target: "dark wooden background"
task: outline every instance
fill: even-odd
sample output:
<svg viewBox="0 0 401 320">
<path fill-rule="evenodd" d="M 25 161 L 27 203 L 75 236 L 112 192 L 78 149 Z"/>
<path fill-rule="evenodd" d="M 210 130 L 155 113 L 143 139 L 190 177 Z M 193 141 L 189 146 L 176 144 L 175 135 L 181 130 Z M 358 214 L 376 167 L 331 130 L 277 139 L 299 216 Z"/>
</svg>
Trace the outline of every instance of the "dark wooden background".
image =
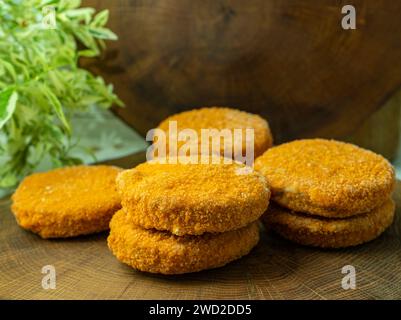
<svg viewBox="0 0 401 320">
<path fill-rule="evenodd" d="M 352 0 L 357 12 L 357 30 L 345 30 L 341 29 L 341 8 L 350 1 L 328 0 L 190 0 L 155 0 L 151 1 L 105 0 L 85 0 L 83 4 L 111 10 L 110 26 L 120 37 L 118 42 L 108 42 L 109 49 L 101 61 L 84 62 L 85 66 L 102 75 L 115 86 L 128 108 L 115 110 L 124 120 L 143 134 L 171 113 L 200 106 L 223 105 L 236 107 L 261 114 L 269 120 L 277 143 L 296 138 L 314 136 L 339 138 L 359 133 L 354 133 L 401 85 L 401 2 L 390 0 Z M 388 132 L 392 128 L 388 122 L 383 124 Z"/>
</svg>

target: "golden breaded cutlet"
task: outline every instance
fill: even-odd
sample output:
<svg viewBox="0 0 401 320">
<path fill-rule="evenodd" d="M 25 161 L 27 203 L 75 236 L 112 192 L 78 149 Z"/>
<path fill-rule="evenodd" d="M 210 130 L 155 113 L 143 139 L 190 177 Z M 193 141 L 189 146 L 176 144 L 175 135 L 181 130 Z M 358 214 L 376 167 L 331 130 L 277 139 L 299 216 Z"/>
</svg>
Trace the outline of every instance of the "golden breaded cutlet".
<svg viewBox="0 0 401 320">
<path fill-rule="evenodd" d="M 273 145 L 273 138 L 267 121 L 260 116 L 231 108 L 221 107 L 208 107 L 187 111 L 173 115 L 169 117 L 159 124 L 158 128 L 164 130 L 169 137 L 169 121 L 177 121 L 177 130 L 188 129 L 192 129 L 197 132 L 199 139 L 199 153 L 201 149 L 201 129 L 218 129 L 216 130 L 228 129 L 232 131 L 235 129 L 241 129 L 243 138 L 242 149 L 242 154 L 245 154 L 246 149 L 245 136 L 246 138 L 245 129 L 254 129 L 254 156 L 256 158 Z M 221 143 L 220 151 L 220 155 L 224 157 L 224 145 Z M 170 147 L 167 138 L 167 147 Z"/>
<path fill-rule="evenodd" d="M 390 197 L 395 185 L 395 176 L 393 168 L 387 160 L 379 155 L 351 144 L 332 140 L 316 139 L 306 139 L 287 143 L 271 148 L 260 157 L 256 159 L 254 167 L 266 177 L 272 193 L 272 199 L 281 205 L 295 211 L 304 212 L 326 217 L 345 217 L 367 212 L 381 205 Z"/>
<path fill-rule="evenodd" d="M 122 205 L 132 222 L 144 228 L 151 228 L 168 231 L 176 235 L 199 235 L 206 232 L 224 232 L 240 228 L 258 219 L 267 208 L 270 194 L 265 178 L 251 168 L 235 162 L 228 164 L 180 164 L 148 162 L 139 165 L 135 168 L 121 172 L 117 178 L 117 187 L 121 197 Z"/>
<path fill-rule="evenodd" d="M 391 224 L 394 218 L 395 206 L 393 199 L 387 199 L 382 205 L 366 213 L 350 217 L 338 219 L 333 219 L 313 216 L 288 210 L 277 205 L 270 205 L 268 210 L 262 217 L 262 221 L 267 229 L 271 229 L 288 240 L 304 245 L 325 248 L 338 248 L 354 246 L 370 241 L 376 238 L 386 230 Z"/>
<path fill-rule="evenodd" d="M 62 238 L 93 233 L 107 230 L 112 215 L 121 208 L 120 198 L 116 190 L 115 181 L 117 175 L 122 169 L 110 166 L 74 166 L 54 170 L 43 173 L 35 173 L 25 178 L 12 196 L 12 210 L 19 225 L 24 228 L 38 234 L 43 238 Z"/>
<path fill-rule="evenodd" d="M 108 246 L 115 256 L 121 261 L 141 271 L 153 273 L 170 274 L 178 274 L 201 271 L 202 270 L 220 267 L 249 253 L 252 248 L 259 242 L 259 232 L 258 223 L 254 222 L 240 229 L 223 233 L 215 234 L 204 234 L 200 236 L 176 236 L 166 232 L 149 229 L 144 229 L 131 223 L 123 209 L 114 215 L 110 224 L 110 234 L 108 238 Z"/>
</svg>

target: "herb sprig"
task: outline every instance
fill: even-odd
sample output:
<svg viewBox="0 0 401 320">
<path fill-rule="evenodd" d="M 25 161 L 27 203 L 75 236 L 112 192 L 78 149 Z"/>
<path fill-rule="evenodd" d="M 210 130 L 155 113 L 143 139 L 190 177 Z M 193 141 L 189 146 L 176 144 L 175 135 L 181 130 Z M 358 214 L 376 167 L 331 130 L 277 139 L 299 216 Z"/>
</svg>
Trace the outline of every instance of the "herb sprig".
<svg viewBox="0 0 401 320">
<path fill-rule="evenodd" d="M 81 163 L 81 159 L 70 157 L 69 152 L 72 146 L 70 117 L 75 112 L 84 112 L 93 107 L 108 108 L 114 104 L 121 106 L 124 105 L 113 92 L 113 85 L 106 85 L 104 80 L 79 67 L 79 57 L 97 57 L 105 47 L 104 40 L 116 40 L 117 36 L 105 26 L 108 20 L 108 11 L 104 10 L 96 14 L 94 8 L 80 8 L 81 0 L 0 0 L 0 188 L 14 187 L 23 177 L 31 173 L 45 160 L 50 161 L 54 167 Z M 54 8 L 55 28 L 46 28 L 43 22 L 50 9 Z"/>
</svg>

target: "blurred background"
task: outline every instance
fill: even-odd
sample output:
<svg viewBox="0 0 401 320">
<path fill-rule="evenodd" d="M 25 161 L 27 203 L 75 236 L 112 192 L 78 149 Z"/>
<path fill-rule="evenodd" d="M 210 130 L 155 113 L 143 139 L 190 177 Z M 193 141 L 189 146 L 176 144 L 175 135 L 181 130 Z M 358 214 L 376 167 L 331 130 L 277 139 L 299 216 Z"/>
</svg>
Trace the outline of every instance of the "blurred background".
<svg viewBox="0 0 401 320">
<path fill-rule="evenodd" d="M 335 138 L 353 142 L 382 154 L 398 165 L 401 94 L 399 90 L 401 83 L 401 2 L 386 0 L 333 1 L 329 0 L 252 0 L 248 1 L 232 0 L 157 0 L 153 1 L 103 0 L 85 0 L 82 4 L 110 11 L 109 27 L 119 36 L 119 41 L 108 43 L 108 49 L 100 60 L 87 62 L 83 61 L 83 65 L 113 83 L 118 94 L 127 106 L 114 111 L 123 121 L 142 135 L 170 114 L 202 106 L 230 106 L 260 114 L 270 121 L 276 144 L 297 138 L 310 137 Z M 357 30 L 343 30 L 341 26 L 341 7 L 347 4 L 353 4 L 357 13 Z"/>
</svg>

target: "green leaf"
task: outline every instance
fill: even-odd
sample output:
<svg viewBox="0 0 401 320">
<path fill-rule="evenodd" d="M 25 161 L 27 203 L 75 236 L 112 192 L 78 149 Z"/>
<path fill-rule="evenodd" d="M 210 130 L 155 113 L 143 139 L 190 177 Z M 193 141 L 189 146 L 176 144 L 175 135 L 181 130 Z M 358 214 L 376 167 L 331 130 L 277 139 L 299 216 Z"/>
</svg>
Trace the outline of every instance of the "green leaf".
<svg viewBox="0 0 401 320">
<path fill-rule="evenodd" d="M 71 9 L 73 9 L 79 7 L 81 4 L 81 0 L 60 0 L 59 7 L 60 10 Z"/>
<path fill-rule="evenodd" d="M 95 37 L 99 39 L 112 40 L 116 40 L 118 39 L 117 35 L 110 30 L 106 28 L 96 27 L 90 27 L 89 30 L 90 33 Z"/>
<path fill-rule="evenodd" d="M 12 64 L 2 59 L 0 59 L 0 66 L 1 64 L 10 75 L 15 82 L 17 78 L 17 75 L 14 68 Z"/>
<path fill-rule="evenodd" d="M 0 188 L 10 188 L 14 186 L 18 183 L 18 178 L 16 174 L 12 172 L 5 172 L 2 176 L 0 180 Z"/>
<path fill-rule="evenodd" d="M 40 86 L 41 90 L 46 97 L 48 98 L 49 102 L 52 106 L 56 114 L 66 129 L 70 134 L 71 130 L 71 129 L 69 124 L 66 118 L 61 104 L 59 100 L 55 94 L 47 87 L 47 86 L 44 85 Z"/>
<path fill-rule="evenodd" d="M 65 87 L 60 75 L 57 70 L 52 70 L 48 72 L 48 75 L 50 82 L 55 89 L 55 90 L 58 94 L 62 94 L 64 91 L 64 89 Z"/>
<path fill-rule="evenodd" d="M 0 93 L 0 129 L 4 126 L 7 121 L 11 118 L 15 110 L 18 98 L 18 93 L 12 89 L 7 89 L 9 90 L 5 90 Z"/>
<path fill-rule="evenodd" d="M 90 58 L 95 57 L 99 55 L 99 52 L 93 50 L 87 49 L 83 50 L 80 50 L 78 54 L 79 54 L 80 57 L 86 57 Z"/>
<path fill-rule="evenodd" d="M 91 24 L 94 27 L 101 27 L 105 26 L 109 18 L 109 10 L 106 9 L 98 13 L 93 20 Z"/>
<path fill-rule="evenodd" d="M 95 11 L 93 8 L 80 8 L 78 9 L 72 9 L 64 12 L 63 14 L 69 18 L 77 19 L 79 21 L 85 21 L 85 22 L 87 25 L 90 21 Z"/>
<path fill-rule="evenodd" d="M 73 32 L 74 32 L 75 35 L 85 46 L 98 54 L 100 53 L 97 45 L 89 30 L 83 29 L 85 28 L 79 27 L 81 28 L 74 28 Z"/>
</svg>

